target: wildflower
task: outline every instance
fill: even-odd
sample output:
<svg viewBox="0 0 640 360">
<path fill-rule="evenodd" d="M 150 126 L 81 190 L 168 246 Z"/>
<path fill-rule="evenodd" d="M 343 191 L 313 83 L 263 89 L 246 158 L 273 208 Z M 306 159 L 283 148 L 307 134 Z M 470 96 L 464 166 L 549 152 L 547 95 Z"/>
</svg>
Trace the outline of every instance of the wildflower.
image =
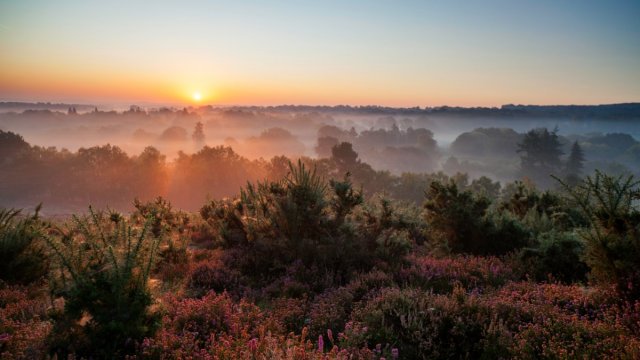
<svg viewBox="0 0 640 360">
<path fill-rule="evenodd" d="M 257 350 L 258 344 L 258 340 L 256 338 L 252 338 L 249 342 L 249 347 L 252 353 L 255 353 Z"/>
<path fill-rule="evenodd" d="M 332 330 L 330 329 L 327 330 L 328 339 L 333 343 L 334 343 L 334 339 L 333 337 Z"/>
<path fill-rule="evenodd" d="M 323 352 L 324 347 L 324 343 L 323 336 L 321 335 L 319 335 L 318 340 L 318 350 L 319 352 Z"/>
<path fill-rule="evenodd" d="M 394 359 L 398 359 L 399 357 L 399 352 L 398 348 L 392 348 L 391 350 L 392 358 Z"/>
</svg>

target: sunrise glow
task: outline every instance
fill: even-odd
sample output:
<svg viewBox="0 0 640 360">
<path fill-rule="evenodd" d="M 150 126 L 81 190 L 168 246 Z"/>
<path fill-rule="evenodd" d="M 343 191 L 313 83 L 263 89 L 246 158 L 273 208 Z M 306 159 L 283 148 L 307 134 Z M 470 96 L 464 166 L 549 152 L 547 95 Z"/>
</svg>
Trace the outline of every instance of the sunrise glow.
<svg viewBox="0 0 640 360">
<path fill-rule="evenodd" d="M 635 101 L 640 95 L 640 25 L 637 21 L 638 2 L 588 2 L 579 6 L 566 2 L 486 2 L 461 5 L 442 2 L 409 2 L 401 7 L 392 2 L 375 1 L 364 4 L 337 2 L 279 2 L 271 4 L 255 1 L 243 2 L 197 1 L 153 4 L 137 0 L 98 4 L 66 0 L 53 3 L 37 0 L 0 2 L 0 99 L 21 100 L 93 102 L 134 102 L 180 104 L 199 102 L 252 105 L 301 104 L 423 106 L 451 105 L 470 106 L 497 106 L 507 103 L 598 103 Z M 217 90 L 214 97 L 206 87 L 215 82 Z M 138 15 L 147 13 L 149 21 Z"/>
</svg>

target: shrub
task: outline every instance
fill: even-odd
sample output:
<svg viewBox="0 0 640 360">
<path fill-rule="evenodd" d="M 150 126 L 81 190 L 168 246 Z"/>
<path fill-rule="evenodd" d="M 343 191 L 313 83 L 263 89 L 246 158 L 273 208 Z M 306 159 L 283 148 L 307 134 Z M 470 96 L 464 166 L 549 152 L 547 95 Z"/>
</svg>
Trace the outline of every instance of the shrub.
<svg viewBox="0 0 640 360">
<path fill-rule="evenodd" d="M 515 267 L 522 273 L 537 281 L 543 281 L 554 280 L 566 283 L 580 282 L 586 280 L 588 269 L 587 265 L 581 260 L 584 252 L 584 244 L 572 233 L 568 233 L 549 232 L 540 235 L 537 240 L 537 246 L 523 249 L 518 255 Z"/>
<path fill-rule="evenodd" d="M 53 326 L 47 318 L 47 301 L 30 295 L 26 289 L 17 287 L 0 288 L 0 358 L 9 360 L 16 359 L 31 359 L 44 358 L 47 350 L 46 339 Z"/>
<path fill-rule="evenodd" d="M 467 289 L 482 292 L 488 288 L 497 288 L 509 281 L 515 279 L 510 268 L 500 259 L 493 257 L 482 257 L 462 256 L 451 258 L 436 258 L 429 256 L 409 256 L 410 265 L 403 268 L 396 275 L 397 281 L 404 286 L 415 287 L 441 294 L 450 293 L 457 286 L 461 286 Z"/>
<path fill-rule="evenodd" d="M 530 244 L 530 233 L 519 220 L 508 214 L 502 213 L 493 213 L 484 219 L 484 234 L 480 240 L 478 253 L 486 255 L 503 255 L 521 248 Z"/>
<path fill-rule="evenodd" d="M 20 218 L 21 210 L 14 210 L 0 209 L 0 279 L 9 283 L 14 283 L 27 284 L 44 277 L 48 271 L 48 257 L 42 242 L 43 225 L 38 216 L 40 206 L 38 206 L 34 214 Z"/>
<path fill-rule="evenodd" d="M 216 235 L 217 243 L 238 261 L 224 263 L 240 271 L 253 288 L 268 287 L 267 292 L 273 296 L 300 296 L 307 292 L 322 292 L 326 287 L 345 284 L 355 272 L 370 270 L 377 260 L 398 262 L 407 251 L 411 243 L 397 216 L 393 222 L 376 214 L 369 214 L 368 222 L 357 228 L 353 212 L 363 201 L 361 191 L 354 190 L 348 176 L 342 181 L 332 181 L 327 184 L 315 171 L 309 171 L 300 160 L 297 166 L 290 165 L 290 174 L 280 182 L 266 182 L 246 186 L 238 199 L 210 202 L 201 209 L 201 215 Z"/>
<path fill-rule="evenodd" d="M 607 324 L 599 323 L 589 323 L 576 318 L 560 319 L 550 317 L 538 323 L 524 325 L 515 336 L 514 343 L 510 351 L 518 359 L 560 358 L 579 359 L 607 358 L 612 359 L 634 359 L 640 357 L 640 341 L 635 337 L 622 333 L 617 329 Z"/>
<path fill-rule="evenodd" d="M 490 202 L 482 196 L 477 196 L 469 190 L 463 191 L 459 190 L 457 185 L 452 181 L 446 184 L 434 180 L 426 193 L 425 209 L 426 213 L 426 220 L 434 238 L 443 240 L 446 247 L 455 253 L 468 252 L 475 253 L 483 250 L 479 245 L 483 235 L 483 220 Z"/>
<path fill-rule="evenodd" d="M 484 330 L 488 321 L 479 314 L 477 299 L 473 297 L 465 298 L 463 294 L 450 297 L 435 295 L 415 289 L 396 289 L 392 288 L 384 290 L 377 296 L 356 309 L 352 315 L 352 323 L 348 324 L 343 339 L 344 345 L 379 344 L 386 350 L 397 347 L 403 358 L 409 359 L 426 358 L 438 359 L 459 358 L 481 358 L 484 353 Z"/>
<path fill-rule="evenodd" d="M 212 292 L 199 299 L 183 299 L 167 298 L 166 303 L 166 313 L 163 318 L 163 326 L 155 337 L 145 340 L 143 347 L 147 357 L 170 358 L 183 358 L 205 353 L 221 346 L 234 347 L 245 346 L 251 338 L 259 336 L 259 327 L 263 322 L 265 318 L 262 312 L 256 306 L 243 301 L 236 305 L 227 294 L 216 294 Z M 222 339 L 226 340 L 227 344 L 217 344 Z"/>
<path fill-rule="evenodd" d="M 241 275 L 238 271 L 224 265 L 220 260 L 212 259 L 207 259 L 202 261 L 193 263 L 189 271 L 187 285 L 191 295 L 196 297 L 201 296 L 211 291 L 220 293 L 224 291 L 231 291 L 235 294 L 240 292 L 240 279 Z"/>
<path fill-rule="evenodd" d="M 345 286 L 328 290 L 315 298 L 311 307 L 309 315 L 310 325 L 309 329 L 312 336 L 323 335 L 328 329 L 333 333 L 337 334 L 343 331 L 353 309 L 357 303 L 380 290 L 387 287 L 393 287 L 394 283 L 392 277 L 381 271 L 374 270 L 368 273 L 356 276 L 352 281 Z"/>
<path fill-rule="evenodd" d="M 78 355 L 105 358 L 118 357 L 134 351 L 136 342 L 153 333 L 156 326 L 156 316 L 148 310 L 153 301 L 147 285 L 160 239 L 149 237 L 147 224 L 141 228 L 130 227 L 122 217 L 113 216 L 107 217 L 104 212 L 94 212 L 90 207 L 90 215 L 86 217 L 75 217 L 67 230 L 59 229 L 60 238 L 45 238 L 58 260 L 58 277 L 53 285 L 56 291 L 65 298 L 64 312 L 58 315 L 52 343 L 53 351 L 62 355 L 67 352 L 73 352 Z"/>
<path fill-rule="evenodd" d="M 636 300 L 640 298 L 640 181 L 635 180 L 633 176 L 620 176 L 616 177 L 597 172 L 593 177 L 589 176 L 574 188 L 564 185 L 570 197 L 583 212 L 585 217 L 589 220 L 591 226 L 589 230 L 580 233 L 585 241 L 585 262 L 589 265 L 593 279 L 604 284 L 615 284 L 619 293 L 627 298 Z"/>
</svg>

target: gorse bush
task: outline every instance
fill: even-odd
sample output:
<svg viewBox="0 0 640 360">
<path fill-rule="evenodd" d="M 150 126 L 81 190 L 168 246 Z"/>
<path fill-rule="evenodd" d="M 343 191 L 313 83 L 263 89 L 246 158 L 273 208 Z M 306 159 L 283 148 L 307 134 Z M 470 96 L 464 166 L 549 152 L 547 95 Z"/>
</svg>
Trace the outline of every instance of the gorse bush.
<svg viewBox="0 0 640 360">
<path fill-rule="evenodd" d="M 469 190 L 461 190 L 455 182 L 443 183 L 434 180 L 426 192 L 425 215 L 433 245 L 454 253 L 466 253 L 486 255 L 501 255 L 524 246 L 528 243 L 529 237 L 528 231 L 514 218 L 504 214 L 489 212 L 490 201 L 486 197 L 476 194 Z"/>
<path fill-rule="evenodd" d="M 152 334 L 156 327 L 156 316 L 150 312 L 149 307 L 153 300 L 147 284 L 159 244 L 159 239 L 149 235 L 150 220 L 142 227 L 131 227 L 123 217 L 94 211 L 91 207 L 87 217 L 75 217 L 66 229 L 58 229 L 58 236 L 47 237 L 47 242 L 57 258 L 58 271 L 54 289 L 55 293 L 64 297 L 65 302 L 63 312 L 57 316 L 52 342 L 52 351 L 63 355 L 67 350 L 86 357 L 109 358 L 122 356 L 133 351 L 137 342 Z"/>
<path fill-rule="evenodd" d="M 21 217 L 21 210 L 0 209 L 0 280 L 10 283 L 17 283 L 26 284 L 44 277 L 48 270 L 48 259 L 45 247 L 42 240 L 44 225 L 40 220 L 38 214 L 41 206 L 38 206 L 34 214 Z"/>
<path fill-rule="evenodd" d="M 626 297 L 636 300 L 640 299 L 640 182 L 632 176 L 610 176 L 597 171 L 594 176 L 588 176 L 579 184 L 572 188 L 564 185 L 570 197 L 583 212 L 585 217 L 589 220 L 591 227 L 581 232 L 586 244 L 585 253 L 585 261 L 591 269 L 591 276 L 597 281 L 607 284 L 615 284 L 619 292 Z"/>
<path fill-rule="evenodd" d="M 341 181 L 333 180 L 328 183 L 299 161 L 297 165 L 290 164 L 289 174 L 281 181 L 248 184 L 237 199 L 210 202 L 201 209 L 201 215 L 214 231 L 217 243 L 230 254 L 236 253 L 242 256 L 232 256 L 234 260 L 224 265 L 237 269 L 257 287 L 268 285 L 300 295 L 308 291 L 321 291 L 328 286 L 346 283 L 353 272 L 370 269 L 377 260 L 398 262 L 411 245 L 406 229 L 410 227 L 392 211 L 388 203 L 383 204 L 382 213 L 366 212 L 360 214 L 360 218 L 367 217 L 364 222 L 354 221 L 354 211 L 362 206 L 364 200 L 362 192 L 354 189 L 348 174 Z M 309 284 L 309 279 L 325 278 Z"/>
<path fill-rule="evenodd" d="M 544 281 L 553 280 L 562 282 L 567 284 L 586 280 L 588 269 L 587 265 L 583 262 L 582 257 L 584 253 L 584 243 L 574 233 L 548 232 L 538 236 L 536 246 L 525 248 L 518 254 L 520 266 L 517 266 L 522 274 L 528 276 L 537 281 Z"/>
</svg>

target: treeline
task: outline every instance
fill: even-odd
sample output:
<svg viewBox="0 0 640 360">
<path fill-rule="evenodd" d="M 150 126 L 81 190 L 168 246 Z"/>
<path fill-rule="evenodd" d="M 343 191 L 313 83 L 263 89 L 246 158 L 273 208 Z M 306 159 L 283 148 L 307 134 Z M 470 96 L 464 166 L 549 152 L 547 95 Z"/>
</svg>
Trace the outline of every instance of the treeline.
<svg viewBox="0 0 640 360">
<path fill-rule="evenodd" d="M 158 196 L 165 196 L 182 208 L 195 210 L 207 197 L 220 198 L 237 194 L 241 187 L 248 182 L 267 179 L 276 179 L 286 175 L 288 159 L 281 156 L 266 160 L 249 160 L 238 155 L 229 147 L 205 147 L 193 154 L 180 153 L 174 161 L 168 162 L 166 157 L 153 147 L 148 147 L 138 155 L 130 156 L 118 147 L 109 145 L 82 148 L 76 152 L 29 145 L 21 136 L 10 132 L 0 132 L 0 163 L 5 170 L 0 175 L 0 198 L 4 206 L 26 206 L 41 202 L 50 207 L 71 211 L 84 208 L 88 204 L 102 207 L 109 206 L 118 209 L 129 209 L 133 197 L 148 200 Z M 361 161 L 350 143 L 340 142 L 330 148 L 327 158 L 321 159 L 301 158 L 310 167 L 316 167 L 319 175 L 325 178 L 340 178 L 347 172 L 351 172 L 356 183 L 363 186 L 367 194 L 383 192 L 396 199 L 414 201 L 421 198 L 423 190 L 432 179 L 447 178 L 444 174 L 420 174 L 406 173 L 400 176 L 394 176 L 388 171 L 376 171 L 369 165 Z"/>
<path fill-rule="evenodd" d="M 213 147 L 205 146 L 193 154 L 179 152 L 177 158 L 170 161 L 154 147 L 147 147 L 140 154 L 130 156 L 117 146 L 107 145 L 80 149 L 76 152 L 29 145 L 21 136 L 14 133 L 0 131 L 0 163 L 4 170 L 0 175 L 0 200 L 4 206 L 24 207 L 43 202 L 50 213 L 66 213 L 83 209 L 87 204 L 124 210 L 130 210 L 131 199 L 149 200 L 158 196 L 167 198 L 180 208 L 194 210 L 207 198 L 220 198 L 236 195 L 242 186 L 249 182 L 267 179 L 277 179 L 286 175 L 288 158 L 279 155 L 270 159 L 249 160 L 239 155 L 231 147 L 219 146 Z M 354 150 L 353 142 L 379 167 L 403 170 L 401 164 L 421 162 L 424 167 L 433 169 L 438 153 L 430 131 L 423 129 L 401 131 L 396 127 L 389 131 L 381 130 L 360 132 L 345 131 L 335 127 L 326 127 L 321 130 L 317 151 L 323 156 L 319 160 L 301 156 L 301 161 L 325 179 L 340 179 L 346 172 L 350 173 L 355 184 L 362 187 L 366 195 L 383 193 L 392 199 L 416 203 L 420 203 L 424 190 L 435 180 L 454 179 L 458 185 L 480 191 L 495 198 L 501 194 L 502 185 L 483 175 L 472 180 L 465 174 L 465 166 L 448 161 L 445 167 L 450 175 L 440 172 L 416 173 L 396 170 L 397 176 L 391 170 L 376 170 Z M 522 165 L 521 175 L 546 189 L 555 183 L 549 175 L 554 174 L 575 183 L 583 171 L 584 155 L 577 141 L 564 161 L 557 134 L 544 129 L 532 131 L 523 136 L 519 148 Z M 380 142 L 396 144 L 380 149 L 374 146 Z"/>
</svg>

